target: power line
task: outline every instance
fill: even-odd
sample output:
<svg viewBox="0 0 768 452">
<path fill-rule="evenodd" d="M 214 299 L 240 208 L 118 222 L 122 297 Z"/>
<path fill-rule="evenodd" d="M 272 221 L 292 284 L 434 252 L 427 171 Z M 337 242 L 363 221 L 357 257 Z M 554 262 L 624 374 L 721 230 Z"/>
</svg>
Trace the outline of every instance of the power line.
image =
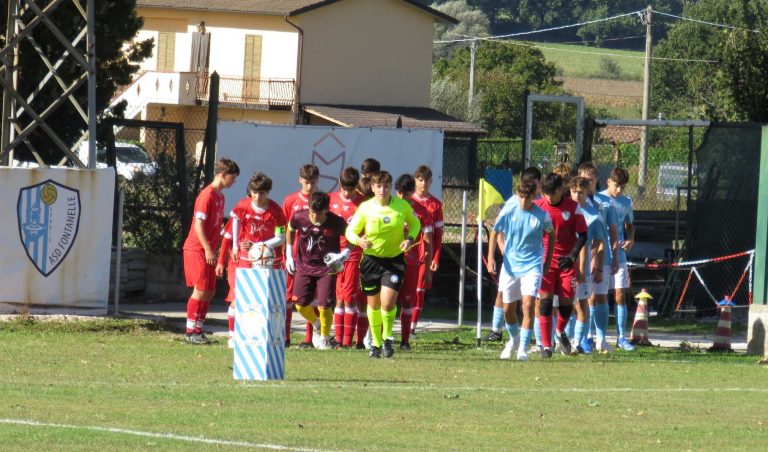
<svg viewBox="0 0 768 452">
<path fill-rule="evenodd" d="M 551 42 L 542 42 L 548 44 L 579 44 L 594 43 L 610 41 L 631 40 L 629 39 L 645 38 L 645 35 L 636 35 L 634 36 L 620 37 L 612 38 L 598 39 L 586 41 L 583 40 L 579 41 L 573 41 Z"/>
<path fill-rule="evenodd" d="M 613 16 L 584 22 L 537 30 L 501 35 L 486 37 L 471 37 L 462 39 L 433 41 L 434 44 L 443 44 L 482 40 L 491 40 L 521 36 L 565 29 L 577 27 L 614 20 L 619 18 L 636 15 L 645 12 L 645 10 L 640 10 L 632 12 Z"/>
<path fill-rule="evenodd" d="M 651 13 L 674 18 L 701 24 L 713 26 L 721 28 L 737 30 L 745 30 L 752 33 L 759 33 L 759 30 L 754 30 L 723 24 L 685 17 L 653 10 Z"/>
</svg>

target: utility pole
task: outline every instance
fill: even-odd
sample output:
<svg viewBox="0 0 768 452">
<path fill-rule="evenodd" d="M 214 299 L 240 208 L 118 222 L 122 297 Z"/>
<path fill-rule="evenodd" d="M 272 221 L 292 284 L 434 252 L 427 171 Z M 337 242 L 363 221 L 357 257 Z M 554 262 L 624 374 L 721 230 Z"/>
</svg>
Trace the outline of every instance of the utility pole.
<svg viewBox="0 0 768 452">
<path fill-rule="evenodd" d="M 649 118 L 650 102 L 650 87 L 651 69 L 652 47 L 652 9 L 650 5 L 646 9 L 645 19 L 646 27 L 646 39 L 645 56 L 644 79 L 642 113 L 642 119 L 646 122 Z M 639 158 L 638 191 L 638 196 L 642 196 L 646 188 L 647 177 L 648 127 L 642 125 Z"/>
<path fill-rule="evenodd" d="M 470 46 L 471 58 L 470 62 L 469 85 L 468 110 L 470 113 L 473 105 L 474 95 L 474 89 L 475 67 L 475 63 L 477 44 L 477 40 L 473 40 Z"/>
</svg>

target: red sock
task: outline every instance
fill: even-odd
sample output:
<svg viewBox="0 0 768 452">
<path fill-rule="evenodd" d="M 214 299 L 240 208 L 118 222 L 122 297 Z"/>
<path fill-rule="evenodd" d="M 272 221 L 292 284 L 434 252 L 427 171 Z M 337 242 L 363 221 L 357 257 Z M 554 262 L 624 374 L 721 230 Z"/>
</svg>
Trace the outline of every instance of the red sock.
<svg viewBox="0 0 768 452">
<path fill-rule="evenodd" d="M 291 337 L 291 329 L 292 315 L 294 308 L 293 303 L 289 302 L 286 305 L 285 329 L 285 341 L 290 345 Z"/>
<path fill-rule="evenodd" d="M 234 303 L 230 303 L 227 314 L 228 314 L 227 321 L 228 319 L 228 324 L 229 338 L 234 338 L 235 316 L 235 310 Z"/>
<path fill-rule="evenodd" d="M 421 315 L 424 304 L 425 294 L 425 290 L 421 289 L 416 289 L 415 303 L 412 310 L 412 318 L 411 322 L 412 324 L 412 328 L 415 329 L 417 325 Z"/>
<path fill-rule="evenodd" d="M 199 309 L 200 301 L 191 297 L 188 299 L 187 312 L 186 333 L 189 334 L 194 333 L 196 327 L 197 317 L 197 313 Z"/>
<path fill-rule="evenodd" d="M 338 303 L 342 306 L 339 306 L 334 309 L 334 314 L 333 318 L 335 338 L 338 344 L 342 344 L 344 336 L 345 330 L 345 324 L 344 320 L 345 316 L 345 309 L 341 303 L 341 302 Z"/>
<path fill-rule="evenodd" d="M 304 343 L 312 343 L 312 341 L 313 329 L 314 329 L 312 324 L 308 322 L 306 322 L 305 336 Z"/>
<path fill-rule="evenodd" d="M 358 316 L 357 325 L 357 340 L 356 344 L 363 344 L 364 339 L 368 331 L 369 325 L 367 315 L 367 311 L 364 310 L 359 312 Z"/>
<path fill-rule="evenodd" d="M 411 308 L 405 308 L 400 311 L 401 333 L 401 343 L 408 343 L 409 341 L 411 329 L 411 322 L 413 313 Z"/>
<path fill-rule="evenodd" d="M 343 322 L 344 326 L 344 332 L 342 346 L 350 346 L 353 338 L 356 325 L 358 321 L 358 310 L 355 306 L 354 308 L 346 308 L 344 312 L 344 318 Z"/>
<path fill-rule="evenodd" d="M 552 346 L 552 333 L 551 335 L 552 327 L 552 317 L 547 315 L 540 315 L 539 318 L 539 322 L 541 333 L 543 345 L 544 347 L 551 348 Z"/>
</svg>

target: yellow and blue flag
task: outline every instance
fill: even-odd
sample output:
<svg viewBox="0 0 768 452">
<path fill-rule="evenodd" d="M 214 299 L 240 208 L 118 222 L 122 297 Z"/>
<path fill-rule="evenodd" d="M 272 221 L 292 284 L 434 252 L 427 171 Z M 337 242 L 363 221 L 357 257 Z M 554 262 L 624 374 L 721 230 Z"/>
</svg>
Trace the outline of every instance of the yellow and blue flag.
<svg viewBox="0 0 768 452">
<path fill-rule="evenodd" d="M 481 178 L 479 182 L 479 208 L 478 221 L 481 222 L 485 219 L 485 214 L 488 208 L 497 204 L 502 204 L 505 202 L 504 198 L 498 189 L 492 184 L 484 179 Z"/>
</svg>

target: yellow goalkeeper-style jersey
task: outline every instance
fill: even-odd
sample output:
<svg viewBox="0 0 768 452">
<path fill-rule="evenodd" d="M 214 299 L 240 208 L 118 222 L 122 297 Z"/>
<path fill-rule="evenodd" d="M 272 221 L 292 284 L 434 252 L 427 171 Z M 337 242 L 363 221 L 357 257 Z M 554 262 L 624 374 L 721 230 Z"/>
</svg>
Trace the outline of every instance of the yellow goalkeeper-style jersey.
<svg viewBox="0 0 768 452">
<path fill-rule="evenodd" d="M 391 196 L 390 204 L 383 206 L 377 203 L 375 198 L 364 202 L 360 205 L 350 221 L 345 236 L 351 243 L 356 244 L 361 232 L 365 231 L 365 238 L 373 245 L 368 249 L 364 250 L 364 254 L 379 257 L 389 258 L 397 256 L 403 253 L 399 246 L 405 239 L 405 226 L 408 225 L 408 235 L 412 240 L 418 236 L 421 226 L 409 203 L 395 196 Z"/>
</svg>

